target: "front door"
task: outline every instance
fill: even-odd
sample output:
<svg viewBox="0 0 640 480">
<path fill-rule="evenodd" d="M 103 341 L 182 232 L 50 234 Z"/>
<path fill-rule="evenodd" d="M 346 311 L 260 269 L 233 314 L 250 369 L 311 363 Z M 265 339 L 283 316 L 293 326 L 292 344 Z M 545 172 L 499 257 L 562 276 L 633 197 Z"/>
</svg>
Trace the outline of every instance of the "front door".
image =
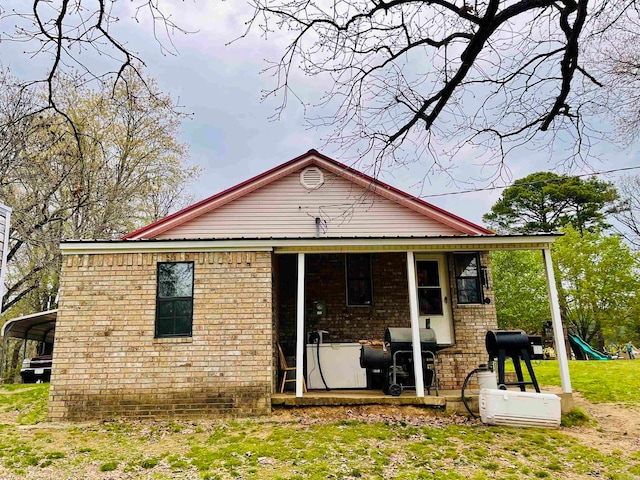
<svg viewBox="0 0 640 480">
<path fill-rule="evenodd" d="M 419 318 L 421 328 L 430 328 L 434 330 L 438 344 L 454 344 L 453 330 L 449 289 L 446 258 L 444 254 L 418 255 L 416 257 L 416 268 L 418 296 Z"/>
</svg>

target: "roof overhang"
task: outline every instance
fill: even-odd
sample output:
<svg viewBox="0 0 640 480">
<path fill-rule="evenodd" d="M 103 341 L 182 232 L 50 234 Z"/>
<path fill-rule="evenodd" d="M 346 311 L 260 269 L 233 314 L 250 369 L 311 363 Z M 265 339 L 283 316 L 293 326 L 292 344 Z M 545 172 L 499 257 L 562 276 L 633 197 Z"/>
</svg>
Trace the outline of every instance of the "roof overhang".
<svg viewBox="0 0 640 480">
<path fill-rule="evenodd" d="M 271 251 L 278 253 L 373 251 L 425 251 L 498 250 L 535 250 L 547 248 L 561 235 L 558 234 L 541 234 L 537 235 L 507 235 L 432 237 L 354 238 L 293 238 L 271 239 L 230 239 L 146 240 L 111 240 L 102 241 L 92 240 L 66 241 L 61 244 L 62 255 L 85 254 L 151 253 L 172 252 L 258 251 Z"/>
<path fill-rule="evenodd" d="M 51 310 L 23 316 L 8 320 L 2 327 L 2 338 L 10 337 L 38 341 L 44 341 L 52 343 L 55 335 L 55 328 L 58 309 Z"/>
</svg>

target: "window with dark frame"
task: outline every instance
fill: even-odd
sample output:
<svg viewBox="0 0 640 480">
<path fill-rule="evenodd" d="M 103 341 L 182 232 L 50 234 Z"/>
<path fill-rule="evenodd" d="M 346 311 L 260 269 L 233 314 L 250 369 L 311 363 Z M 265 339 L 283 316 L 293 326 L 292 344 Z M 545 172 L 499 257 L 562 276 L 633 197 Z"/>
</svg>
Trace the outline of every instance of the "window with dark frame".
<svg viewBox="0 0 640 480">
<path fill-rule="evenodd" d="M 347 306 L 369 306 L 373 305 L 372 277 L 371 258 L 370 254 L 346 254 L 346 261 L 347 297 Z"/>
<path fill-rule="evenodd" d="M 478 304 L 482 303 L 481 274 L 480 258 L 478 253 L 461 253 L 459 254 L 454 254 L 454 263 L 458 304 Z"/>
<path fill-rule="evenodd" d="M 443 315 L 442 294 L 442 287 L 440 283 L 440 279 L 439 264 L 437 260 L 417 260 L 416 266 L 418 293 L 419 315 Z"/>
<path fill-rule="evenodd" d="M 193 303 L 194 262 L 158 262 L 157 267 L 157 286 L 155 332 L 155 338 L 170 337 L 186 337 L 192 335 Z"/>
</svg>

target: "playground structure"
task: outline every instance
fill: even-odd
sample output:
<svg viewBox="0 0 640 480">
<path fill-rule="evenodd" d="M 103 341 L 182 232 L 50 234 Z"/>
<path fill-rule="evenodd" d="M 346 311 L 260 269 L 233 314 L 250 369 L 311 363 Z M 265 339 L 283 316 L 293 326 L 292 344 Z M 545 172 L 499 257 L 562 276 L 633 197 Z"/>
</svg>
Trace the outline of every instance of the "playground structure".
<svg viewBox="0 0 640 480">
<path fill-rule="evenodd" d="M 608 356 L 594 349 L 588 344 L 578 335 L 568 334 L 567 336 L 572 350 L 574 354 L 576 359 L 581 360 L 609 360 Z"/>
</svg>

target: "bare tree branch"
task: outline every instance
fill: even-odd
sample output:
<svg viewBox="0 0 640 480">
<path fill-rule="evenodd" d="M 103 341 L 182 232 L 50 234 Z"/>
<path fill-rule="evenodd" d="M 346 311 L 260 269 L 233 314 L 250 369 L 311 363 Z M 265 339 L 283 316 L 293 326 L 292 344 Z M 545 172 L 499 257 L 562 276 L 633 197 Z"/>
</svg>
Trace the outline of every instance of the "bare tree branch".
<svg viewBox="0 0 640 480">
<path fill-rule="evenodd" d="M 26 89 L 46 85 L 46 99 L 24 115 L 36 116 L 52 110 L 71 126 L 78 149 L 82 153 L 83 140 L 74 120 L 65 109 L 60 106 L 65 93 L 56 90 L 56 78 L 77 71 L 75 88 L 80 88 L 91 82 L 110 85 L 113 94 L 120 84 L 128 91 L 127 83 L 134 77 L 144 84 L 144 60 L 127 44 L 126 39 L 114 36 L 111 32 L 114 25 L 121 20 L 119 15 L 131 16 L 138 23 L 150 21 L 153 27 L 153 34 L 163 53 L 175 54 L 175 46 L 170 38 L 175 32 L 189 33 L 174 22 L 170 15 L 165 13 L 166 5 L 162 0 L 138 0 L 133 5 L 123 0 L 97 0 L 93 2 L 83 2 L 79 0 L 61 0 L 55 3 L 48 0 L 33 0 L 29 10 L 0 8 L 0 20 L 6 27 L 0 35 L 1 41 L 23 44 L 32 49 L 25 52 L 34 57 L 50 57 L 50 62 L 43 77 L 23 82 L 22 87 Z M 153 95 L 154 91 L 148 87 L 148 93 Z"/>
<path fill-rule="evenodd" d="M 630 8 L 628 0 L 622 4 L 606 0 L 551 0 L 423 1 L 415 0 L 310 2 L 306 0 L 253 0 L 254 13 L 248 27 L 266 35 L 275 30 L 290 32 L 290 39 L 281 56 L 266 72 L 274 76 L 275 87 L 265 91 L 265 96 L 278 96 L 281 102 L 275 113 L 276 118 L 286 106 L 300 70 L 306 75 L 327 79 L 327 89 L 317 106 L 330 108 L 330 115 L 309 118 L 310 126 L 334 129 L 325 140 L 356 151 L 361 158 L 373 151 L 377 160 L 397 164 L 418 160 L 422 152 L 429 152 L 429 160 L 437 164 L 439 155 L 454 157 L 468 145 L 481 147 L 487 161 L 500 165 L 511 150 L 536 141 L 550 145 L 557 141 L 574 141 L 573 156 L 584 158 L 591 144 L 583 137 L 595 131 L 586 122 L 585 114 L 596 112 L 600 100 L 595 90 L 604 86 L 591 62 L 582 61 L 584 39 L 600 27 L 598 18 Z"/>
</svg>

